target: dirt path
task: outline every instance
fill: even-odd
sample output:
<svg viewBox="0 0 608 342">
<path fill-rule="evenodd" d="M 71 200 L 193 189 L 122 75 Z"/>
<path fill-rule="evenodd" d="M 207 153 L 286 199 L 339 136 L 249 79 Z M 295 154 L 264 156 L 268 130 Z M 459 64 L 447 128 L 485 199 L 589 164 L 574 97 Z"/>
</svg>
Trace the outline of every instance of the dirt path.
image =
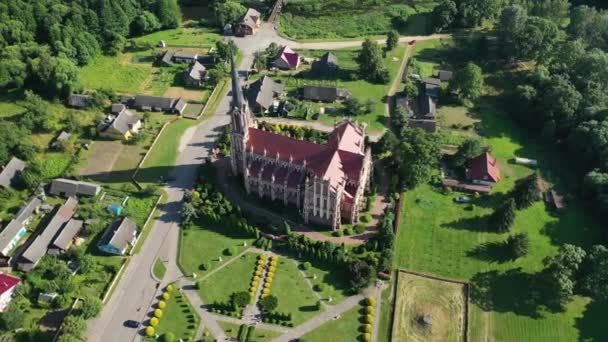
<svg viewBox="0 0 608 342">
<path fill-rule="evenodd" d="M 281 37 L 283 39 L 289 41 L 292 48 L 301 49 L 338 49 L 347 48 L 360 47 L 364 40 L 343 41 L 315 42 L 302 42 L 292 41 L 288 39 Z M 439 39 L 445 39 L 453 37 L 451 34 L 433 34 L 426 36 L 402 36 L 398 39 L 400 43 L 408 43 L 413 40 L 419 41 Z M 381 39 L 375 39 L 380 44 L 385 44 L 386 40 L 385 38 Z"/>
</svg>

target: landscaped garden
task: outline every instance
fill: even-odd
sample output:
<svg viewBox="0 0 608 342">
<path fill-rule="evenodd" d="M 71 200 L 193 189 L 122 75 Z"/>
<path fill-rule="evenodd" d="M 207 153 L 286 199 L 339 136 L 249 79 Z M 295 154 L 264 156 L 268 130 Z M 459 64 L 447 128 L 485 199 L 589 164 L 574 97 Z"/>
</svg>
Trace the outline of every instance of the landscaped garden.
<svg viewBox="0 0 608 342">
<path fill-rule="evenodd" d="M 421 35 L 430 33 L 429 20 L 429 15 L 435 5 L 435 1 L 408 1 L 407 5 L 402 2 L 389 0 L 379 1 L 366 1 L 354 3 L 346 1 L 330 1 L 326 2 L 315 0 L 299 0 L 286 2 L 279 18 L 279 28 L 281 33 L 293 39 L 333 40 L 359 38 L 371 36 L 385 35 L 390 29 L 397 29 L 402 35 Z"/>
<path fill-rule="evenodd" d="M 200 323 L 200 319 L 196 311 L 189 302 L 187 298 L 179 289 L 175 289 L 173 285 L 169 285 L 155 304 L 150 316 L 151 318 L 147 321 L 145 330 L 148 340 L 157 340 L 151 336 L 158 335 L 163 337 L 165 341 L 184 340 L 192 340 L 195 336 Z"/>
<path fill-rule="evenodd" d="M 318 328 L 301 337 L 306 341 L 358 341 L 361 334 L 359 330 L 361 324 L 360 322 L 361 316 L 360 312 L 362 308 L 358 306 L 340 315 L 338 319 L 325 323 Z"/>
<path fill-rule="evenodd" d="M 258 329 L 256 328 L 252 334 L 251 332 L 248 341 L 253 342 L 270 342 L 275 338 L 281 335 L 280 333 L 273 331 Z M 240 329 L 246 330 L 239 325 L 227 322 L 219 321 L 219 324 L 229 338 L 238 339 Z"/>
</svg>

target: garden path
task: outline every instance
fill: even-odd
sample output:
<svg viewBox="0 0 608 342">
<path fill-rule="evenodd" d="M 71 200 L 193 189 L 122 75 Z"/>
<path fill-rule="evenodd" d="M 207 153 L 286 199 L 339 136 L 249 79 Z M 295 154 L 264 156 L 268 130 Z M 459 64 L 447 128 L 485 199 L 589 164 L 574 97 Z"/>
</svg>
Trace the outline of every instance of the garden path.
<svg viewBox="0 0 608 342">
<path fill-rule="evenodd" d="M 260 322 L 255 324 L 256 328 L 277 332 L 284 334 L 289 332 L 292 329 L 278 325 L 263 323 Z M 221 321 L 239 325 L 244 324 L 248 324 L 242 320 L 237 318 L 220 315 L 211 314 L 217 321 Z"/>
</svg>

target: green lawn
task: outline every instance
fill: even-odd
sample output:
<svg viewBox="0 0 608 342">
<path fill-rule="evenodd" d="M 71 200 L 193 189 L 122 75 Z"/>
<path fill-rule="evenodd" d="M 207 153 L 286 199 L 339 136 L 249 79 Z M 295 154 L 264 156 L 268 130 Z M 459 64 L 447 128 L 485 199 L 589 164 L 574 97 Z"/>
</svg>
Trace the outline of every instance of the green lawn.
<svg viewBox="0 0 608 342">
<path fill-rule="evenodd" d="M 130 63 L 130 54 L 121 54 L 117 56 L 98 56 L 86 66 L 81 69 L 80 76 L 83 86 L 87 89 L 106 89 L 121 93 L 132 94 L 139 94 L 142 90 L 142 86 L 150 76 L 152 68 L 150 63 L 149 65 Z"/>
<path fill-rule="evenodd" d="M 156 277 L 162 280 L 166 272 L 166 268 L 163 262 L 159 259 L 158 258 L 155 262 L 153 269 L 153 272 Z"/>
<path fill-rule="evenodd" d="M 312 40 L 345 39 L 383 35 L 391 29 L 397 29 L 402 35 L 421 35 L 429 33 L 428 21 L 434 2 L 424 1 L 419 1 L 415 9 L 410 6 L 411 0 L 407 5 L 394 1 L 386 1 L 374 2 L 372 7 L 367 3 L 352 3 L 328 2 L 326 7 L 322 4 L 309 8 L 295 7 L 305 1 L 300 0 L 287 2 L 279 18 L 279 29 L 282 34 L 294 39 Z M 397 24 L 393 18 L 401 13 L 406 13 L 407 18 L 404 24 Z"/>
<path fill-rule="evenodd" d="M 159 181 L 161 177 L 166 176 L 175 164 L 178 156 L 178 149 L 182 134 L 190 127 L 196 123 L 196 121 L 183 119 L 179 119 L 165 128 L 160 137 L 149 153 L 147 158 L 143 164 L 137 176 L 137 181 L 145 183 L 155 183 Z"/>
<path fill-rule="evenodd" d="M 184 340 L 191 339 L 196 335 L 196 332 L 200 323 L 200 319 L 196 311 L 189 302 L 186 296 L 182 294 L 179 290 L 174 290 L 169 294 L 173 297 L 166 301 L 166 307 L 163 311 L 163 315 L 156 329 L 156 334 L 161 335 L 170 332 L 174 334 L 175 340 L 184 339 Z M 154 339 L 148 338 L 148 340 L 156 340 Z"/>
<path fill-rule="evenodd" d="M 336 341 L 334 342 L 343 341 L 359 341 L 359 336 L 362 334 L 359 332 L 360 322 L 360 306 L 356 306 L 356 307 L 342 314 L 339 319 L 330 321 L 322 325 L 318 328 L 301 337 L 307 341 Z"/>
<path fill-rule="evenodd" d="M 555 311 L 548 306 L 544 291 L 533 281 L 542 267 L 542 259 L 554 254 L 559 246 L 567 242 L 586 248 L 602 239 L 599 226 L 576 200 L 576 166 L 568 165 L 557 148 L 531 140 L 501 109 L 509 105 L 499 101 L 504 86 L 493 74 L 486 74 L 486 94 L 476 102 L 474 107 L 453 106 L 439 115 L 454 115 L 453 122 L 476 121 L 477 132 L 491 148 L 493 154 L 498 160 L 503 179 L 490 194 L 474 200 L 474 208 L 468 211 L 466 206 L 454 204 L 452 199 L 459 194 L 444 195 L 427 184 L 405 194 L 401 226 L 396 239 L 395 266 L 417 271 L 470 281 L 474 284 L 471 302 L 471 340 L 519 341 L 524 340 L 544 341 L 561 340 L 568 341 L 601 336 L 601 329 L 596 322 L 607 313 L 608 307 L 589 302 L 587 298 L 575 297 L 564 312 Z M 556 215 L 540 201 L 527 209 L 518 211 L 512 233 L 526 232 L 530 238 L 530 251 L 528 255 L 516 260 L 509 259 L 499 245 L 508 235 L 493 233 L 487 223 L 487 215 L 505 199 L 505 195 L 513 186 L 516 180 L 530 174 L 534 170 L 509 163 L 515 156 L 537 159 L 541 175 L 560 190 L 574 196 L 564 213 Z M 423 77 L 432 75 L 440 63 L 445 63 L 447 54 L 442 57 L 443 49 L 449 42 L 417 43 L 416 59 Z M 459 140 L 472 133 L 445 126 L 441 133 L 445 140 Z"/>
<path fill-rule="evenodd" d="M 277 296 L 279 304 L 277 310 L 279 312 L 292 314 L 292 322 L 297 325 L 320 313 L 316 309 L 317 298 L 312 290 L 298 270 L 293 261 L 285 257 L 280 257 L 274 279 L 270 290 L 271 294 Z"/>
<path fill-rule="evenodd" d="M 248 291 L 250 282 L 256 265 L 256 259 L 258 254 L 252 253 L 246 253 L 220 270 L 213 274 L 208 278 L 199 282 L 200 289 L 197 291 L 205 303 L 210 304 L 217 302 L 225 303 L 229 301 L 230 295 L 235 292 Z"/>
<path fill-rule="evenodd" d="M 272 331 L 266 330 L 256 329 L 253 335 L 249 340 L 251 342 L 269 342 L 275 338 L 281 335 L 280 333 Z M 240 325 L 235 324 L 227 322 L 218 321 L 219 325 L 223 329 L 227 336 L 231 338 L 236 339 L 238 336 Z"/>
<path fill-rule="evenodd" d="M 384 101 L 391 84 L 374 84 L 361 79 L 356 76 L 358 67 L 355 59 L 358 54 L 359 50 L 355 49 L 331 50 L 337 56 L 340 67 L 340 71 L 336 76 L 323 79 L 316 79 L 309 76 L 308 67 L 303 67 L 297 74 L 293 75 L 282 73 L 276 74 L 272 71 L 267 74 L 274 79 L 282 80 L 289 93 L 295 93 L 297 89 L 307 84 L 331 86 L 348 89 L 354 97 L 363 102 L 371 99 L 375 104 L 371 113 L 355 116 L 354 119 L 368 124 L 368 131 L 378 131 L 383 130 L 388 120 L 385 114 L 385 105 Z M 387 53 L 384 62 L 390 73 L 392 81 L 397 76 L 401 62 L 405 52 L 405 46 L 400 46 Z M 320 115 L 319 120 L 325 124 L 331 126 L 345 117 L 339 112 L 335 114 L 327 114 Z M 308 57 L 319 57 L 328 52 L 323 50 L 300 50 L 301 55 Z M 341 109 L 342 105 L 337 103 L 331 104 L 322 104 L 307 102 L 315 110 L 321 106 Z"/>
<path fill-rule="evenodd" d="M 309 279 L 314 285 L 320 284 L 324 284 L 323 292 L 318 292 L 324 300 L 325 299 L 332 298 L 332 305 L 340 302 L 348 296 L 348 290 L 350 286 L 348 280 L 348 275 L 346 271 L 338 266 L 331 264 L 320 263 L 315 261 L 316 262 L 311 262 L 311 266 L 309 270 L 303 271 Z M 316 275 L 317 279 L 313 279 L 313 275 Z M 303 263 L 299 263 L 300 266 Z"/>
<path fill-rule="evenodd" d="M 229 227 L 223 226 L 216 224 L 199 221 L 194 228 L 187 229 L 182 231 L 182 235 L 180 249 L 180 262 L 184 272 L 187 274 L 195 273 L 200 277 L 229 261 L 232 257 L 224 255 L 224 250 L 230 247 L 236 248 L 237 254 L 248 248 L 252 244 L 253 240 L 240 235 Z M 201 265 L 206 262 L 210 266 L 208 270 L 202 270 Z M 219 263 L 218 259 L 221 255 L 223 261 Z M 247 246 L 242 245 L 247 242 Z"/>
<path fill-rule="evenodd" d="M 169 47 L 202 47 L 206 48 L 213 47 L 216 41 L 221 40 L 221 35 L 212 29 L 206 28 L 181 28 L 166 30 L 156 32 L 134 39 L 138 42 L 146 42 L 155 45 L 161 40 L 164 40 Z"/>
<path fill-rule="evenodd" d="M 16 103 L 23 99 L 23 92 L 15 89 L 16 90 L 4 90 L 2 94 L 0 94 L 0 118 L 5 118 L 13 116 L 22 113 L 25 109 Z"/>
</svg>

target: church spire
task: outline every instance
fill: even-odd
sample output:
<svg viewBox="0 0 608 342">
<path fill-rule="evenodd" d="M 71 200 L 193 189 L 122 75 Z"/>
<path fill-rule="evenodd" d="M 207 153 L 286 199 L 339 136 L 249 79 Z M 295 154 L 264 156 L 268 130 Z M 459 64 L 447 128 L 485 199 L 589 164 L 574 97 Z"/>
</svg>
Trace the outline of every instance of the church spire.
<svg viewBox="0 0 608 342">
<path fill-rule="evenodd" d="M 232 104 L 233 110 L 237 109 L 242 111 L 244 108 L 244 99 L 241 86 L 237 68 L 234 54 L 231 57 L 231 68 L 232 90 L 233 99 Z"/>
</svg>

